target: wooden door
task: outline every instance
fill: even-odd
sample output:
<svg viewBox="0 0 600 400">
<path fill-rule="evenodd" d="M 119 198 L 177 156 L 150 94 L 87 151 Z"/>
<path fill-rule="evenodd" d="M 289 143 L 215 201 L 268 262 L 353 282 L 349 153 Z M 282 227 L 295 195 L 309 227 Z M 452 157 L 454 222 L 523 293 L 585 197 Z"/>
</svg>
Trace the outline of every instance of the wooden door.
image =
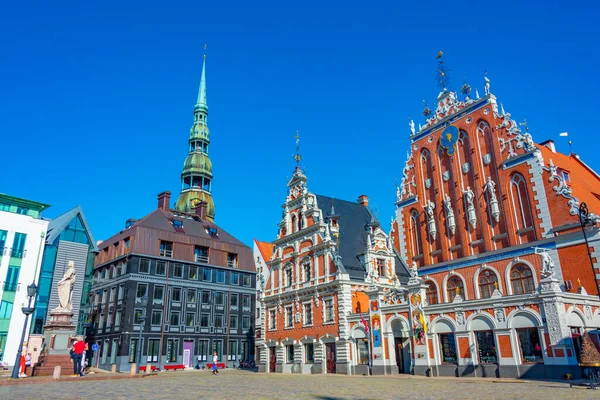
<svg viewBox="0 0 600 400">
<path fill-rule="evenodd" d="M 326 343 L 326 367 L 327 373 L 336 373 L 336 352 L 335 343 Z"/>
<path fill-rule="evenodd" d="M 269 372 L 275 372 L 276 362 L 276 348 L 274 347 L 270 347 L 269 349 L 270 353 L 269 362 Z"/>
<path fill-rule="evenodd" d="M 398 368 L 398 372 L 401 373 L 405 373 L 404 360 L 404 345 L 403 347 L 404 338 L 400 338 L 396 337 L 394 338 L 395 342 L 396 357 L 396 361 Z"/>
</svg>

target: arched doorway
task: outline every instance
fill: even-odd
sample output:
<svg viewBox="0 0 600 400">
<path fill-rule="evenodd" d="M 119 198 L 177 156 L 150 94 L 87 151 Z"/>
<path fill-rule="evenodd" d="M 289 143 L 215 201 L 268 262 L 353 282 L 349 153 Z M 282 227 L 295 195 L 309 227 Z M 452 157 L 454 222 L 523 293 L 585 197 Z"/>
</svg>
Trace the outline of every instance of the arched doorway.
<svg viewBox="0 0 600 400">
<path fill-rule="evenodd" d="M 410 334 L 408 325 L 404 320 L 398 319 L 392 320 L 392 329 L 394 337 L 394 346 L 396 358 L 396 364 L 398 369 L 398 373 L 410 373 L 410 366 L 411 362 L 410 351 Z"/>
</svg>

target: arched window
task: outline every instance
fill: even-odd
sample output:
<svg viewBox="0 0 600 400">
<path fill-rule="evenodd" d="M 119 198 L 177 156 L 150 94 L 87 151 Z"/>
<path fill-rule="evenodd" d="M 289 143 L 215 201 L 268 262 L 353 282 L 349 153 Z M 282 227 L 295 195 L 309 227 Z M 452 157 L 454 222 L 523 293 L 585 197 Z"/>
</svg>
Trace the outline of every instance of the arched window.
<svg viewBox="0 0 600 400">
<path fill-rule="evenodd" d="M 421 230 L 419 213 L 415 210 L 412 210 L 410 218 L 410 225 L 412 248 L 412 253 L 413 257 L 423 254 L 422 245 L 420 238 L 420 232 Z"/>
<path fill-rule="evenodd" d="M 428 304 L 431 305 L 437 304 L 439 303 L 438 298 L 437 288 L 434 282 L 430 280 L 426 281 L 424 285 L 428 285 L 428 287 L 426 290 L 426 296 Z"/>
<path fill-rule="evenodd" d="M 478 281 L 480 294 L 480 298 L 485 299 L 491 297 L 494 291 L 497 286 L 498 282 L 496 274 L 492 271 L 488 269 L 484 269 L 479 275 L 479 279 Z"/>
<path fill-rule="evenodd" d="M 535 291 L 535 284 L 533 278 L 531 269 L 527 266 L 523 264 L 517 264 L 511 268 L 510 278 L 513 294 L 520 294 L 531 293 Z"/>
<path fill-rule="evenodd" d="M 304 229 L 303 228 L 303 218 L 302 213 L 299 213 L 298 216 L 298 230 Z"/>
<path fill-rule="evenodd" d="M 479 135 L 484 136 L 489 135 L 490 133 L 490 128 L 488 124 L 484 121 L 481 121 L 478 125 L 477 132 L 478 130 Z"/>
<path fill-rule="evenodd" d="M 291 218 L 291 231 L 292 233 L 296 231 L 297 229 L 296 221 L 296 217 L 294 214 Z"/>
<path fill-rule="evenodd" d="M 452 276 L 454 277 L 449 278 L 447 282 L 447 292 L 448 300 L 449 302 L 453 302 L 457 294 L 463 293 L 463 298 L 464 296 L 464 285 L 462 279 L 457 276 Z"/>
<path fill-rule="evenodd" d="M 528 197 L 526 181 L 522 175 L 518 174 L 514 174 L 511 179 L 510 183 L 512 203 L 516 221 L 517 230 L 528 228 L 533 226 L 530 204 Z"/>
</svg>

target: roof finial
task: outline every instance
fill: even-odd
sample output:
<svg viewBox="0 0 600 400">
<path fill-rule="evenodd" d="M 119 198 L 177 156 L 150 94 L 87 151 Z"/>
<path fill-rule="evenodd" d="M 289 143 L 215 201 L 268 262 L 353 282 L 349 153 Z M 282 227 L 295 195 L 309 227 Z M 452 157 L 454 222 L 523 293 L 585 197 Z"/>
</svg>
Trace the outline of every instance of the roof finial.
<svg viewBox="0 0 600 400">
<path fill-rule="evenodd" d="M 300 146 L 299 144 L 300 138 L 298 130 L 297 129 L 295 137 L 296 143 L 296 154 L 294 155 L 294 159 L 296 162 L 296 166 L 299 168 L 302 158 L 300 154 Z"/>
<path fill-rule="evenodd" d="M 204 54 L 203 58 L 206 59 L 206 52 L 207 46 L 208 45 L 204 44 Z"/>
<path fill-rule="evenodd" d="M 443 52 L 439 51 L 436 58 L 438 60 L 437 71 L 437 76 L 438 86 L 442 91 L 446 91 L 449 87 L 449 73 L 450 71 L 445 64 L 443 57 Z"/>
</svg>

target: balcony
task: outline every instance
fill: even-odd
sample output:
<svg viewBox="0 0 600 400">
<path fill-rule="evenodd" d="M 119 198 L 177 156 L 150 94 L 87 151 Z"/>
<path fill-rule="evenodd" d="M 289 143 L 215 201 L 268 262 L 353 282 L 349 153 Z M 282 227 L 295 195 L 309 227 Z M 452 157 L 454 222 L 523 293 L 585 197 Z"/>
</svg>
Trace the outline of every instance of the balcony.
<svg viewBox="0 0 600 400">
<path fill-rule="evenodd" d="M 159 255 L 163 257 L 167 257 L 172 258 L 172 250 L 165 249 L 161 249 L 159 252 Z"/>
<path fill-rule="evenodd" d="M 238 265 L 237 260 L 229 260 L 227 264 L 228 267 L 233 268 L 238 268 Z"/>
<path fill-rule="evenodd" d="M 208 255 L 205 255 L 195 254 L 195 262 L 209 263 L 209 259 Z"/>
<path fill-rule="evenodd" d="M 19 285 L 17 282 L 5 282 L 4 285 L 3 290 L 9 292 L 16 292 Z"/>
<path fill-rule="evenodd" d="M 26 250 L 18 249 L 12 249 L 11 253 L 11 257 L 20 258 L 24 258 L 26 254 Z"/>
</svg>

